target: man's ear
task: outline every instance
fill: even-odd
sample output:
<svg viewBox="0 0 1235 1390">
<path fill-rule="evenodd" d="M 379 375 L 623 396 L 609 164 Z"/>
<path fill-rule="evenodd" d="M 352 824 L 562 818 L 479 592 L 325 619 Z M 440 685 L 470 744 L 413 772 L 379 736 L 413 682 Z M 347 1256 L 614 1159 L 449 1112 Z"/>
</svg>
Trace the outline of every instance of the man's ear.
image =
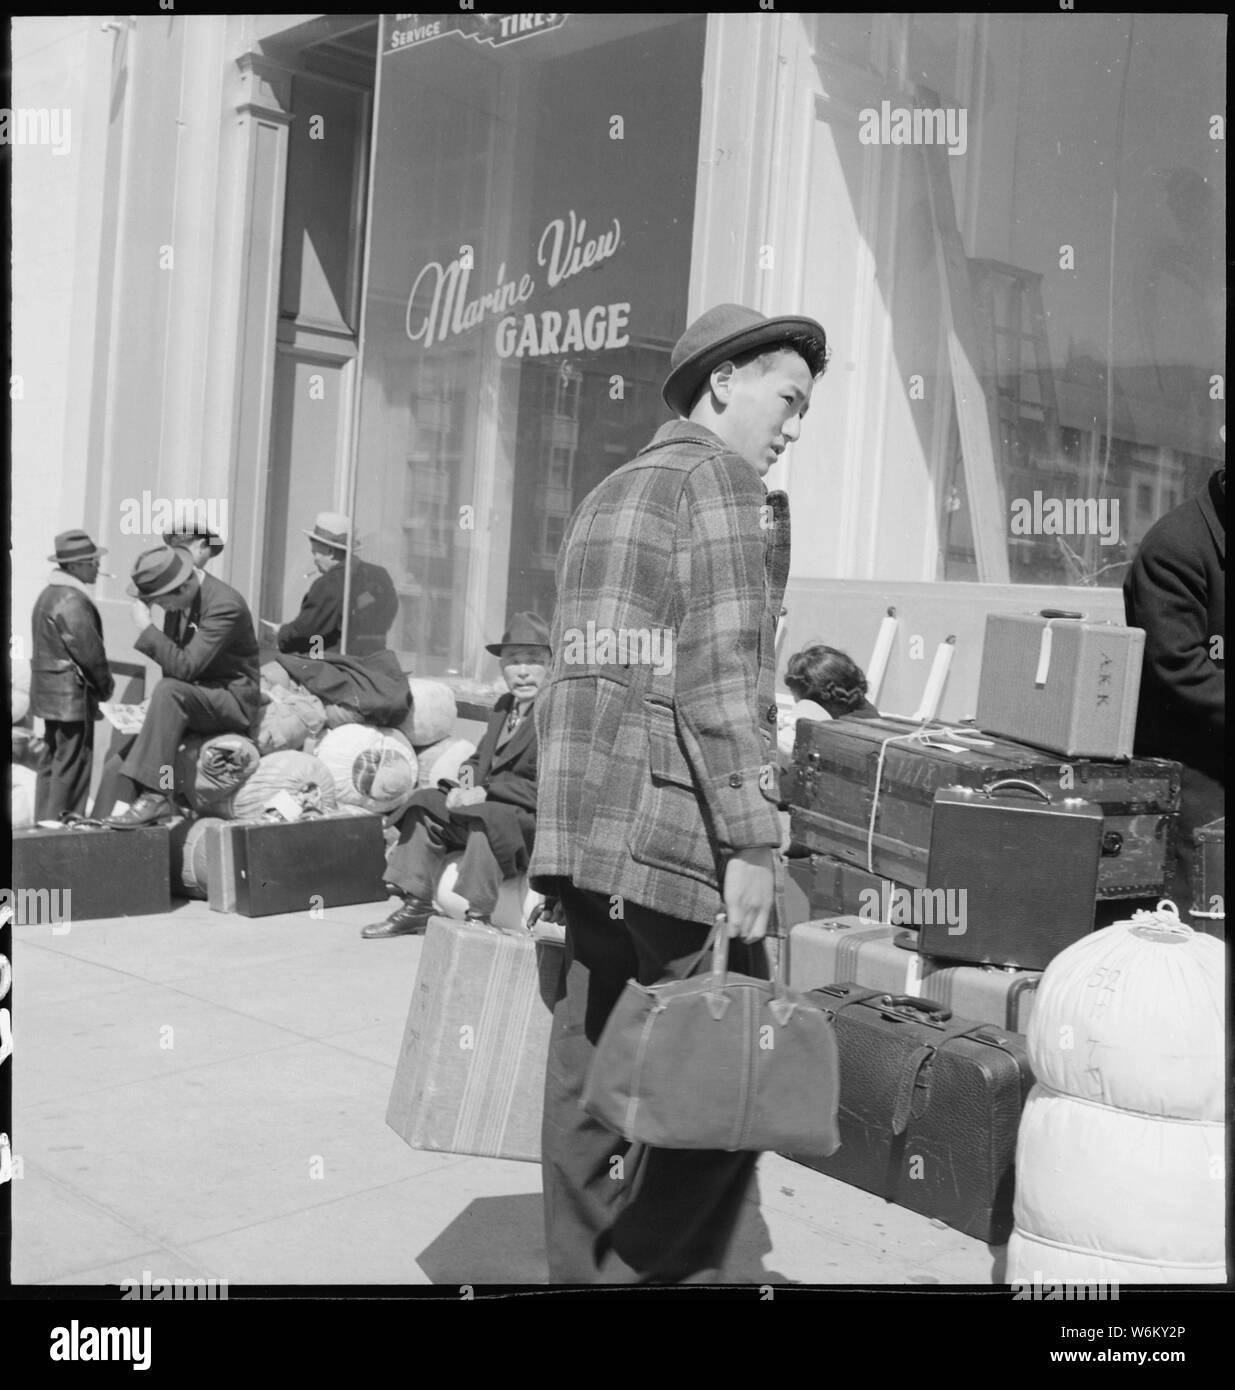
<svg viewBox="0 0 1235 1390">
<path fill-rule="evenodd" d="M 731 360 L 726 360 L 713 369 L 709 376 L 709 383 L 713 394 L 721 404 L 727 404 L 731 397 L 734 379 L 737 369 L 735 363 Z"/>
</svg>

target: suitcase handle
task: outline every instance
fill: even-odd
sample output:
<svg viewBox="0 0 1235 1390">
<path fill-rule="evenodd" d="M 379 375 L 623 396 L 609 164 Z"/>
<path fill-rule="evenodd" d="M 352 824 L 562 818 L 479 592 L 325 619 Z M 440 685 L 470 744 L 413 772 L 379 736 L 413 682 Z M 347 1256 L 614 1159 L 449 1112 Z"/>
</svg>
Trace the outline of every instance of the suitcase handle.
<svg viewBox="0 0 1235 1390">
<path fill-rule="evenodd" d="M 1014 778 L 1005 778 L 986 785 L 983 790 L 989 794 L 1007 787 L 1014 787 L 1030 791 L 1040 797 L 1048 804 L 1052 804 L 1050 796 L 1040 787 L 1035 784 L 1024 779 Z"/>
<path fill-rule="evenodd" d="M 952 1018 L 952 1011 L 939 1003 L 922 997 L 906 995 L 885 995 L 886 1007 L 896 1010 L 910 1008 L 927 1014 L 933 1021 L 944 1022 Z"/>
<path fill-rule="evenodd" d="M 1088 615 L 1084 612 L 1056 609 L 1044 609 L 1039 611 L 1038 616 L 1047 619 L 1084 620 Z"/>
</svg>

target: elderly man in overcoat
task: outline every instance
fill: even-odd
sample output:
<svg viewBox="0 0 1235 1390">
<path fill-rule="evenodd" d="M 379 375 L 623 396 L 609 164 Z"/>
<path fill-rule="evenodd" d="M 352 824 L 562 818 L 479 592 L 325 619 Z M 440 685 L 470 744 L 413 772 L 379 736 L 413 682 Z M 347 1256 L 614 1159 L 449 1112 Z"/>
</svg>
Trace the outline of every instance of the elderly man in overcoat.
<svg viewBox="0 0 1235 1390">
<path fill-rule="evenodd" d="M 33 608 L 30 713 L 43 719 L 46 750 L 36 778 L 35 820 L 60 820 L 66 812 L 83 813 L 88 796 L 93 754 L 94 722 L 99 718 L 98 703 L 112 698 L 114 681 L 105 652 L 101 617 L 88 591 L 98 578 L 100 558 L 106 553 L 82 530 L 70 530 L 55 537 L 55 568 Z"/>
<path fill-rule="evenodd" d="M 542 1159 L 549 1270 L 552 1282 L 706 1282 L 718 1278 L 754 1171 L 755 1155 L 634 1147 L 587 1116 L 578 1104 L 600 1031 L 628 977 L 647 983 L 694 974 L 717 913 L 726 913 L 728 934 L 753 945 L 766 931 L 773 901 L 774 855 L 782 840 L 775 761 L 774 635 L 789 562 L 787 501 L 761 481 L 780 453 L 794 440 L 827 357 L 826 334 L 814 319 L 768 318 L 737 305 L 720 305 L 691 324 L 673 351 L 663 397 L 682 418 L 665 425 L 639 454 L 596 487 L 572 516 L 558 559 L 551 676 L 535 710 L 541 760 L 536 841 L 530 871 L 534 887 L 560 898 L 567 922 L 566 952 L 547 1066 Z M 730 964 L 751 971 L 749 947 L 735 943 Z"/>
</svg>

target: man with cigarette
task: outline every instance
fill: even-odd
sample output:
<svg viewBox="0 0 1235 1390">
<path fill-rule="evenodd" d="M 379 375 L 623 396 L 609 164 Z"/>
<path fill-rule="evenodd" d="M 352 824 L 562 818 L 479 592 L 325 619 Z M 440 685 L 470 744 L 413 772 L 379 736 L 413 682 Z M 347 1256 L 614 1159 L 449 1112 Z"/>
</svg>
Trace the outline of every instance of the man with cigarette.
<svg viewBox="0 0 1235 1390">
<path fill-rule="evenodd" d="M 341 513 L 319 512 L 312 531 L 307 531 L 317 577 L 308 589 L 296 618 L 278 628 L 275 640 L 279 651 L 318 657 L 340 652 L 349 553 L 351 557 L 350 620 L 348 637 L 349 655 L 366 656 L 385 648 L 387 633 L 398 612 L 398 597 L 390 576 L 383 567 L 363 561 L 354 555 L 350 518 Z"/>
<path fill-rule="evenodd" d="M 811 318 L 769 318 L 737 305 L 720 305 L 693 322 L 674 348 L 663 395 L 680 418 L 663 426 L 643 451 L 591 492 L 572 517 L 557 562 L 558 605 L 551 636 L 552 667 L 535 713 L 541 755 L 536 842 L 529 871 L 534 887 L 561 900 L 567 923 L 566 957 L 556 1003 L 546 1080 L 542 1146 L 547 1248 L 551 1282 L 713 1282 L 719 1275 L 754 1172 L 754 1154 L 636 1148 L 586 1115 L 578 1105 L 598 1036 L 628 978 L 645 983 L 694 974 L 717 913 L 726 913 L 735 971 L 759 970 L 748 949 L 764 937 L 773 905 L 775 853 L 782 840 L 776 771 L 775 634 L 790 557 L 785 494 L 768 492 L 762 478 L 798 432 L 828 352 L 823 328 Z M 672 633 L 675 660 L 668 671 L 637 661 L 588 665 L 573 634 L 593 629 Z"/>
</svg>

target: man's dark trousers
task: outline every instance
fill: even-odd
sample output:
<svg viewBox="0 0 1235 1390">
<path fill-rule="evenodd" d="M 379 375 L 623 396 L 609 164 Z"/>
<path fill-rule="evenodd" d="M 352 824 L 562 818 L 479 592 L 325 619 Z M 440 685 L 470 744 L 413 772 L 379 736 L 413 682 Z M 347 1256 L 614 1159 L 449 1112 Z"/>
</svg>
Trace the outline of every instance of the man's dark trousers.
<svg viewBox="0 0 1235 1390">
<path fill-rule="evenodd" d="M 463 850 L 454 891 L 468 902 L 470 909 L 490 915 L 497 906 L 503 879 L 502 869 L 482 827 L 453 819 L 445 806 L 445 796 L 439 789 L 419 794 L 419 804 L 408 809 L 400 821 L 400 842 L 391 855 L 385 877 L 405 893 L 424 901 L 433 901 L 444 858 L 450 851 Z"/>
<path fill-rule="evenodd" d="M 207 735 L 230 732 L 249 735 L 251 727 L 250 714 L 236 697 L 226 688 L 197 685 L 164 676 L 154 689 L 142 728 L 125 759 L 121 771 L 140 787 L 168 792 L 172 789 L 171 771 L 177 751 L 186 734 L 192 732 Z"/>
<path fill-rule="evenodd" d="M 89 792 L 93 755 L 93 721 L 44 719 L 44 736 L 46 750 L 37 773 L 35 803 L 35 820 L 60 820 L 65 812 L 84 812 Z"/>
<path fill-rule="evenodd" d="M 555 1007 L 547 1070 L 541 1146 L 550 1283 L 650 1283 L 713 1282 L 718 1278 L 754 1176 L 757 1154 L 716 1151 L 656 1149 L 630 1143 L 587 1116 L 579 1104 L 599 1035 L 628 978 L 645 983 L 684 978 L 710 967 L 710 956 L 695 962 L 707 939 L 708 928 L 626 902 L 615 920 L 609 896 L 566 885 L 561 896 L 567 923 L 566 954 Z M 766 979 L 762 947 L 755 951 L 734 940 L 730 952 L 730 969 Z"/>
</svg>

